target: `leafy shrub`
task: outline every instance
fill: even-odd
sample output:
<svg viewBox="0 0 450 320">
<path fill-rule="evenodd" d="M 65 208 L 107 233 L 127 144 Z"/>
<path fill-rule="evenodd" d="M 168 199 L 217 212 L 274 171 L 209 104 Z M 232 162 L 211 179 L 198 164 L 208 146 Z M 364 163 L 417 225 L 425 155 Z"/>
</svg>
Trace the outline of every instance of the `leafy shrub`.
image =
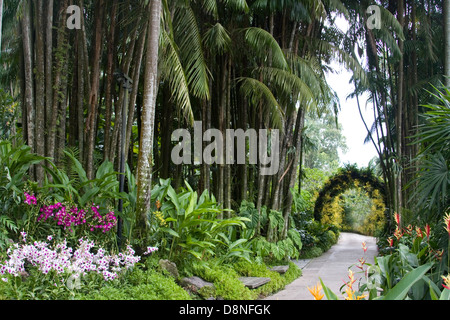
<svg viewBox="0 0 450 320">
<path fill-rule="evenodd" d="M 50 234 L 59 239 L 67 239 L 71 245 L 75 245 L 77 240 L 85 236 L 102 242 L 104 246 L 112 248 L 117 246 L 115 233 L 118 216 L 115 212 L 116 201 L 120 199 L 124 200 L 124 205 L 128 205 L 124 192 L 120 194 L 118 188 L 117 173 L 113 169 L 112 162 L 106 161 L 99 166 L 94 179 L 89 180 L 81 164 L 71 152 L 64 150 L 65 160 L 70 170 L 58 167 L 49 161 L 44 168 L 48 175 L 41 188 L 34 184 L 30 185 L 28 197 L 33 197 L 34 202 L 22 207 L 24 214 L 24 224 L 23 229 L 34 239 L 42 239 Z"/>
<path fill-rule="evenodd" d="M 302 249 L 301 258 L 304 259 L 310 259 L 315 258 L 321 256 L 324 252 L 320 247 L 312 246 L 308 247 L 306 247 L 303 251 Z"/>
<path fill-rule="evenodd" d="M 191 299 L 188 293 L 177 284 L 173 278 L 164 275 L 152 269 L 143 270 L 142 268 L 135 268 L 126 278 L 124 281 L 120 282 L 109 283 L 98 290 L 90 293 L 77 295 L 75 299 L 84 300 L 189 300 Z"/>
<path fill-rule="evenodd" d="M 18 116 L 20 108 L 18 102 L 16 102 L 14 98 L 6 91 L 2 88 L 0 88 L 0 107 L 1 105 L 0 112 L 0 139 L 11 139 L 15 133 L 13 129 L 14 127 L 14 123 Z"/>
<path fill-rule="evenodd" d="M 411 226 L 401 227 L 399 215 L 395 214 L 396 228 L 394 232 L 388 239 L 388 246 L 384 248 L 381 255 L 375 258 L 375 265 L 367 264 L 364 259 L 360 260 L 358 266 L 367 277 L 367 281 L 358 288 L 351 287 L 351 291 L 346 291 L 348 297 L 355 296 L 364 297 L 370 300 L 450 300 L 450 278 L 448 274 L 448 265 L 443 258 L 445 250 L 437 248 L 432 233 L 439 233 L 439 231 L 431 230 L 430 226 Z M 450 212 L 444 218 L 444 228 L 450 236 Z M 327 298 L 334 300 L 338 297 L 333 293 L 322 283 Z"/>
<path fill-rule="evenodd" d="M 320 248 L 324 251 L 326 251 L 332 247 L 335 243 L 336 245 L 337 239 L 336 235 L 332 230 L 328 230 L 324 232 L 319 236 L 319 244 Z"/>
<path fill-rule="evenodd" d="M 300 231 L 301 238 L 304 245 L 300 254 L 300 257 L 304 259 L 308 259 L 320 256 L 325 252 L 329 250 L 332 246 L 336 244 L 339 238 L 340 232 L 336 226 L 332 225 L 325 225 L 315 220 L 311 220 L 303 223 L 304 229 Z"/>
<path fill-rule="evenodd" d="M 153 286 L 153 294 L 161 298 L 178 297 L 183 298 L 179 287 L 177 292 L 176 286 L 160 274 L 156 274 L 156 267 L 147 262 L 152 260 L 147 257 L 158 248 L 148 247 L 143 257 L 136 256 L 134 250 L 129 246 L 122 252 L 109 254 L 102 247 L 87 239 L 80 239 L 78 248 L 67 247 L 67 241 L 59 242 L 52 242 L 52 238 L 48 237 L 48 242 L 27 242 L 26 233 L 22 233 L 23 237 L 21 243 L 12 245 L 1 259 L 4 263 L 0 264 L 0 297 L 7 299 L 27 300 L 34 299 L 61 300 L 78 298 L 83 299 L 107 297 L 113 296 L 122 297 L 117 292 L 123 287 L 130 286 L 130 298 L 133 292 L 132 288 L 136 288 L 136 292 L 140 291 L 139 285 Z M 140 261 L 145 261 L 147 271 L 142 271 Z M 163 288 L 167 288 L 171 290 L 164 292 Z M 140 297 L 138 293 L 134 293 L 136 297 Z"/>
<path fill-rule="evenodd" d="M 283 234 L 285 223 L 284 217 L 281 212 L 273 210 L 268 210 L 267 207 L 262 207 L 260 213 L 255 207 L 253 203 L 246 201 L 242 201 L 239 211 L 239 215 L 248 219 L 246 223 L 247 229 L 240 235 L 248 240 L 248 248 L 253 252 L 255 257 L 259 263 L 267 260 L 283 261 L 290 258 L 297 258 L 303 245 L 299 231 L 295 229 L 295 222 L 291 219 L 290 224 L 291 228 L 288 230 L 286 235 Z"/>
<path fill-rule="evenodd" d="M 52 243 L 52 237 L 48 238 L 49 243 L 35 241 L 28 244 L 26 234 L 22 232 L 23 238 L 22 243 L 12 245 L 7 252 L 6 262 L 0 264 L 0 273 L 2 277 L 2 281 L 11 285 L 3 289 L 10 298 L 19 299 L 58 299 L 70 297 L 80 288 L 89 288 L 100 287 L 105 282 L 113 282 L 128 272 L 142 258 L 134 255 L 134 250 L 129 246 L 125 252 L 110 255 L 100 246 L 96 246 L 94 242 L 86 239 L 80 239 L 78 248 L 68 247 L 66 241 Z M 150 253 L 154 248 L 149 248 Z"/>
<path fill-rule="evenodd" d="M 226 300 L 253 300 L 257 298 L 257 293 L 247 288 L 239 279 L 240 276 L 236 270 L 230 265 L 221 265 L 211 268 L 204 264 L 192 264 L 190 272 L 209 282 L 213 283 L 216 289 L 215 292 L 217 297 L 220 297 Z"/>
<path fill-rule="evenodd" d="M 228 241 L 232 238 L 228 235 L 234 231 L 232 230 L 245 228 L 246 218 L 233 216 L 224 219 L 219 216 L 223 211 L 216 202 L 215 198 L 206 191 L 199 196 L 186 182 L 186 188 L 177 194 L 170 184 L 170 180 L 161 180 L 159 185 L 154 188 L 152 192 L 153 203 L 158 203 L 158 208 L 151 217 L 154 239 L 160 243 L 160 248 L 168 253 L 169 260 L 175 257 L 179 260 L 193 257 L 199 260 L 205 260 L 214 256 L 219 253 L 244 256 L 245 249 L 238 246 L 240 242 Z"/>
<path fill-rule="evenodd" d="M 26 219 L 26 214 L 22 209 L 24 191 L 28 177 L 29 168 L 41 162 L 45 159 L 32 153 L 30 147 L 22 144 L 15 146 L 12 145 L 11 141 L 0 141 L 0 249 L 5 249 L 9 239 L 18 240 L 18 231 L 22 229 Z"/>
</svg>

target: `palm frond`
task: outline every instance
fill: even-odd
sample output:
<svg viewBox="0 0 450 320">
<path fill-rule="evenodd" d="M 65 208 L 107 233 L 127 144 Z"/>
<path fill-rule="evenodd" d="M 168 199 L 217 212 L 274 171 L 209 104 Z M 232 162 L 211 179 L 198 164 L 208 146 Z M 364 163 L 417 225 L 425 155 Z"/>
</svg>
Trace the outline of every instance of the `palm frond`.
<svg viewBox="0 0 450 320">
<path fill-rule="evenodd" d="M 209 49 L 213 55 L 218 54 L 222 54 L 229 51 L 232 43 L 231 39 L 227 30 L 220 23 L 216 23 L 215 25 L 208 29 L 205 33 L 203 37 L 203 41 L 205 48 L 209 48 Z"/>
<path fill-rule="evenodd" d="M 395 33 L 399 39 L 404 41 L 405 37 L 402 26 L 401 25 L 395 16 L 387 9 L 382 6 L 379 6 L 381 15 L 381 19 L 385 28 L 389 29 Z"/>
<path fill-rule="evenodd" d="M 438 205 L 445 204 L 445 197 L 448 197 L 447 191 L 450 184 L 450 175 L 449 162 L 444 157 L 442 153 L 438 153 L 431 156 L 429 160 L 424 160 L 420 167 L 421 171 L 419 175 L 412 183 L 419 182 L 417 187 L 413 194 L 412 199 L 418 199 L 417 205 L 422 206 L 426 204 L 430 208 L 437 204 Z"/>
<path fill-rule="evenodd" d="M 236 79 L 240 86 L 240 91 L 250 104 L 256 107 L 260 105 L 265 109 L 260 112 L 269 113 L 272 115 L 270 118 L 272 125 L 279 130 L 284 131 L 283 125 L 284 121 L 284 113 L 280 105 L 270 89 L 262 82 L 253 78 L 244 77 Z"/>
<path fill-rule="evenodd" d="M 450 91 L 448 88 L 444 88 L 446 93 L 439 92 L 438 94 L 431 93 L 439 102 L 439 104 L 426 105 L 422 106 L 428 109 L 423 116 L 427 122 L 420 126 L 420 133 L 414 137 L 417 138 L 416 143 L 420 143 L 426 146 L 423 152 L 427 152 L 429 150 L 435 150 L 440 151 L 449 150 L 450 140 Z"/>
<path fill-rule="evenodd" d="M 193 112 L 190 97 L 188 80 L 183 67 L 180 57 L 178 53 L 178 49 L 174 41 L 170 36 L 165 29 L 162 28 L 160 38 L 160 48 L 161 52 L 160 57 L 162 79 L 168 81 L 176 106 L 181 110 L 185 117 L 186 121 L 192 125 L 194 121 Z"/>
<path fill-rule="evenodd" d="M 218 17 L 218 8 L 217 1 L 215 0 L 203 0 L 202 6 L 206 13 L 212 15 L 216 20 Z"/>
<path fill-rule="evenodd" d="M 249 11 L 249 7 L 246 1 L 247 0 L 220 0 L 232 9 L 238 11 L 240 11 L 244 13 L 248 13 Z"/>
<path fill-rule="evenodd" d="M 263 76 L 267 83 L 270 83 L 278 88 L 282 91 L 284 95 L 291 96 L 295 104 L 298 101 L 307 106 L 313 108 L 317 105 L 314 92 L 313 94 L 310 87 L 300 78 L 294 74 L 288 71 L 281 69 L 270 67 L 262 67 L 257 69 Z"/>
<path fill-rule="evenodd" d="M 343 3 L 339 0 L 326 0 L 327 5 L 330 9 L 330 11 L 335 11 L 343 15 L 344 17 L 349 18 L 349 12 L 348 10 Z"/>
<path fill-rule="evenodd" d="M 349 53 L 334 45 L 328 42 L 319 40 L 315 40 L 313 45 L 320 52 L 324 54 L 328 54 L 337 62 L 342 65 L 347 69 L 353 71 L 353 77 L 361 82 L 362 86 L 367 86 L 369 82 L 366 72 L 363 68 L 358 60 Z"/>
<path fill-rule="evenodd" d="M 288 69 L 288 64 L 285 56 L 283 51 L 274 37 L 267 31 L 261 28 L 253 27 L 245 29 L 245 39 L 249 45 L 253 47 L 255 53 L 261 54 L 260 58 L 265 61 L 270 62 L 272 66 L 282 69 Z M 270 54 L 272 57 L 272 61 L 268 61 Z"/>
<path fill-rule="evenodd" d="M 316 58 L 312 57 L 302 57 L 295 55 L 291 53 L 287 53 L 286 56 L 292 73 L 304 81 L 311 89 L 315 96 L 316 100 L 319 100 L 325 96 L 326 94 L 324 86 L 324 81 L 325 77 L 322 70 L 320 63 Z"/>
<path fill-rule="evenodd" d="M 203 51 L 202 39 L 195 14 L 189 4 L 176 8 L 173 20 L 174 32 L 175 36 L 174 38 L 180 49 L 180 54 L 192 94 L 197 97 L 203 99 L 210 99 L 209 82 L 209 73 Z"/>
</svg>

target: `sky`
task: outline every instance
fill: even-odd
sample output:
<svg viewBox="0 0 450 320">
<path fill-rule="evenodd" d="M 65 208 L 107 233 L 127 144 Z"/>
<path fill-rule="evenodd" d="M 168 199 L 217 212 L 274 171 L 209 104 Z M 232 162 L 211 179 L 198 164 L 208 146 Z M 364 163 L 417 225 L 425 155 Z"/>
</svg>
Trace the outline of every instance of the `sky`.
<svg viewBox="0 0 450 320">
<path fill-rule="evenodd" d="M 354 91 L 354 86 L 349 82 L 351 78 L 351 73 L 344 68 L 337 64 L 333 64 L 330 66 L 338 72 L 336 73 L 327 73 L 327 82 L 339 97 L 341 108 L 339 115 L 339 121 L 343 129 L 343 133 L 346 138 L 348 149 L 346 153 L 339 152 L 341 165 L 349 164 L 357 164 L 359 168 L 368 166 L 369 162 L 378 155 L 374 146 L 371 142 L 366 144 L 364 142 L 367 135 L 367 131 L 361 118 L 356 99 L 347 99 L 348 95 Z M 370 107 L 366 107 L 367 97 L 360 97 L 361 110 L 364 118 L 370 128 L 374 121 L 373 111 Z M 338 17 L 335 21 L 336 26 L 345 32 L 350 28 L 344 18 Z"/>
<path fill-rule="evenodd" d="M 358 165 L 358 167 L 367 167 L 368 164 L 377 154 L 376 150 L 372 143 L 365 144 L 364 141 L 367 135 L 367 131 L 359 113 L 356 99 L 347 99 L 347 97 L 354 89 L 353 85 L 349 83 L 351 76 L 350 72 L 336 65 L 336 69 L 340 71 L 339 73 L 328 73 L 327 80 L 332 89 L 335 90 L 339 97 L 341 106 L 341 110 L 339 114 L 339 123 L 342 125 L 343 133 L 346 138 L 348 149 L 346 153 L 339 152 L 341 165 L 349 163 Z M 366 97 L 360 97 L 361 110 L 365 120 L 369 127 L 371 126 L 374 121 L 373 112 L 370 107 L 366 108 Z"/>
</svg>

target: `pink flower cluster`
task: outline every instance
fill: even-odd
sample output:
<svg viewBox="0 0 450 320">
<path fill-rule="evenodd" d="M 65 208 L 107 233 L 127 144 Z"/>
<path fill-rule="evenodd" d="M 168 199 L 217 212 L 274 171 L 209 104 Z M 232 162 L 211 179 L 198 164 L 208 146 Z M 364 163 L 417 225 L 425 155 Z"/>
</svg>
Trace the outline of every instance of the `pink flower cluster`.
<svg viewBox="0 0 450 320">
<path fill-rule="evenodd" d="M 158 248 L 156 247 L 147 247 L 147 248 L 146 252 L 142 253 L 145 255 L 148 255 L 158 250 Z"/>
<path fill-rule="evenodd" d="M 31 266 L 36 267 L 44 274 L 47 274 L 53 270 L 58 274 L 69 274 L 76 278 L 89 272 L 96 272 L 103 275 L 104 280 L 109 281 L 118 278 L 120 272 L 127 270 L 135 265 L 142 258 L 134 255 L 135 251 L 128 245 L 126 251 L 117 255 L 107 255 L 104 249 L 100 247 L 95 254 L 92 250 L 95 246 L 94 242 L 83 238 L 79 240 L 79 246 L 75 251 L 67 245 L 66 241 L 57 244 L 53 247 L 45 242 L 35 242 L 32 244 L 16 244 L 11 248 L 7 252 L 9 259 L 0 265 L 0 274 L 10 274 L 17 277 L 22 273 L 26 272 L 25 265 L 28 262 Z"/>
<path fill-rule="evenodd" d="M 25 192 L 24 194 L 26 199 L 24 201 L 25 204 L 31 205 L 35 205 L 37 204 L 37 200 L 35 196 L 33 195 L 31 195 Z"/>
<path fill-rule="evenodd" d="M 73 227 L 85 224 L 88 224 L 90 231 L 98 229 L 102 230 L 104 234 L 109 231 L 117 225 L 117 218 L 114 212 L 110 212 L 103 216 L 99 213 L 99 206 L 92 205 L 89 209 L 80 209 L 76 207 L 68 208 L 59 202 L 55 204 L 47 206 L 43 206 L 40 210 L 41 214 L 38 218 L 38 222 L 42 221 L 46 221 L 51 218 L 52 218 L 56 221 L 58 225 L 64 227 L 64 230 L 69 230 L 69 232 L 73 232 Z M 37 203 L 36 198 L 25 193 L 26 198 L 25 203 L 32 205 L 36 205 Z"/>
<path fill-rule="evenodd" d="M 92 231 L 94 231 L 94 229 L 102 229 L 104 233 L 105 233 L 115 227 L 117 223 L 117 219 L 114 212 L 111 212 L 107 213 L 103 218 L 101 215 L 98 211 L 99 210 L 99 206 L 92 206 L 91 209 L 94 214 L 94 221 L 98 221 L 96 225 L 92 225 L 90 229 Z"/>
</svg>

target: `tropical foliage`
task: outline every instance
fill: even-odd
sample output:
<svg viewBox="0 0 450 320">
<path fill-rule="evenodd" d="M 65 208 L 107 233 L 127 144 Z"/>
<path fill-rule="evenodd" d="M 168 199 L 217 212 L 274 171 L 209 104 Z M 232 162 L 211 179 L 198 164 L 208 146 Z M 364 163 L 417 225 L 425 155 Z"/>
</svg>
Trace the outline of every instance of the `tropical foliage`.
<svg viewBox="0 0 450 320">
<path fill-rule="evenodd" d="M 371 269 L 376 271 L 376 288 L 347 286 L 347 297 L 375 297 L 381 289 L 385 298 L 449 298 L 439 281 L 448 268 L 448 236 L 440 226 L 449 206 L 449 90 L 444 36 L 446 15 L 442 1 L 378 1 L 379 20 L 373 29 L 368 11 L 371 1 L 327 0 L 110 0 L 0 0 L 0 241 L 0 298 L 13 299 L 172 299 L 199 298 L 254 299 L 278 291 L 301 273 L 291 259 L 319 256 L 339 240 L 339 233 L 350 225 L 359 225 L 352 230 L 378 236 L 383 254 Z M 244 142 L 245 165 L 231 161 L 209 163 L 200 159 L 198 147 L 207 148 L 208 141 L 196 141 L 190 160 L 180 164 L 171 161 L 172 150 L 180 141 L 172 141 L 172 132 L 181 127 L 200 137 L 213 128 L 229 142 L 228 130 L 259 130 L 273 137 L 279 132 L 280 144 L 268 156 L 279 158 L 279 169 L 272 177 L 264 174 L 266 156 L 251 164 L 251 143 Z M 341 65 L 352 74 L 351 82 L 360 112 L 362 95 L 370 96 L 367 105 L 374 113 L 374 124 L 363 120 L 367 130 L 366 142 L 372 143 L 378 154 L 377 164 L 363 169 L 350 165 L 339 169 L 338 153 L 346 148 L 337 118 L 342 105 L 326 76 L 334 71 L 333 62 Z M 190 292 L 180 289 L 180 278 L 169 276 L 157 262 L 166 259 L 177 262 L 183 276 L 199 275 L 215 284 L 215 292 Z M 272 283 L 256 292 L 245 287 L 237 277 L 253 275 L 272 278 Z M 345 191 L 361 194 L 367 192 L 366 214 L 355 214 L 356 208 L 342 200 L 357 201 Z M 432 241 L 413 234 L 408 225 L 432 226 L 436 233 Z M 283 263 L 290 268 L 284 277 L 267 270 L 267 266 Z M 275 141 L 262 139 L 258 149 L 272 150 Z M 395 245 L 384 248 L 390 233 L 399 236 Z M 42 256 L 56 260 L 51 265 L 43 263 Z M 339 29 L 338 20 L 349 26 L 347 31 Z M 78 272 L 86 273 L 79 288 Z M 328 298 L 336 297 L 322 284 Z M 443 249 L 442 261 L 433 255 Z M 79 269 L 88 263 L 93 270 Z"/>
</svg>

